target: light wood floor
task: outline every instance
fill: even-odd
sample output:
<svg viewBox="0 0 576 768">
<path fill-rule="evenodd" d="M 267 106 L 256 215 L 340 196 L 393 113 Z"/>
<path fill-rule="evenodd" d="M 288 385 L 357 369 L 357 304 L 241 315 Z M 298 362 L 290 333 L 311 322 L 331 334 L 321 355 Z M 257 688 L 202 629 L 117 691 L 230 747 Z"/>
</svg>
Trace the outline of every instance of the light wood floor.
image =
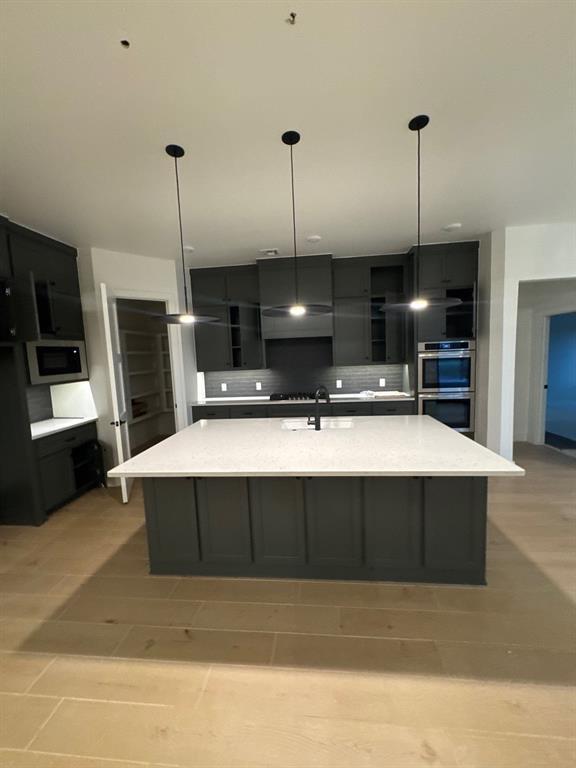
<svg viewBox="0 0 576 768">
<path fill-rule="evenodd" d="M 574 768 L 576 727 L 574 684 L 576 462 L 553 450 L 519 445 L 516 460 L 528 469 L 528 477 L 490 483 L 489 587 L 420 586 L 367 583 L 263 581 L 159 577 L 148 576 L 141 493 L 126 507 L 120 507 L 106 491 L 95 491 L 58 512 L 41 528 L 0 527 L 0 767 L 5 768 L 123 768 L 140 765 L 233 768 Z"/>
</svg>

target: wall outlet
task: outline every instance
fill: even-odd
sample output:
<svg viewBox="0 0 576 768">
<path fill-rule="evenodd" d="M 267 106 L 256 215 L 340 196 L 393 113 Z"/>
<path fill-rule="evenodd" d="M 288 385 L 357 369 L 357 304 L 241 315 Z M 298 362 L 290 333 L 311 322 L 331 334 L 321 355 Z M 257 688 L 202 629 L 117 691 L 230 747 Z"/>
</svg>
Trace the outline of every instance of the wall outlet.
<svg viewBox="0 0 576 768">
<path fill-rule="evenodd" d="M 384 378 L 379 378 L 379 387 L 383 387 L 382 388 L 386 386 L 386 379 Z"/>
<path fill-rule="evenodd" d="M 336 382 L 336 387 L 337 389 L 341 389 L 342 387 L 342 381 L 341 379 L 337 379 Z"/>
<path fill-rule="evenodd" d="M 259 381 L 255 383 L 255 386 L 256 390 L 261 391 L 262 389 L 262 385 Z"/>
<path fill-rule="evenodd" d="M 221 383 L 220 387 L 222 392 L 226 392 L 227 390 L 227 384 L 225 383 Z"/>
</svg>

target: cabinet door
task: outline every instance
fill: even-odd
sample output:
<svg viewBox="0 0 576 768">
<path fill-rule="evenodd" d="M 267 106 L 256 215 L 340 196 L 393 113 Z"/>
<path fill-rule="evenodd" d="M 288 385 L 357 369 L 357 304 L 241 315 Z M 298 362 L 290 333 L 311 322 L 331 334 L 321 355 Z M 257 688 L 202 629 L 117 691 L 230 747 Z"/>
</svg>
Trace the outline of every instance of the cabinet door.
<svg viewBox="0 0 576 768">
<path fill-rule="evenodd" d="M 260 563 L 285 564 L 304 563 L 306 558 L 305 543 L 305 528 L 303 482 L 298 478 L 278 478 L 254 478 L 250 480 L 250 495 L 252 507 L 252 524 L 254 548 L 254 561 Z"/>
<path fill-rule="evenodd" d="M 333 261 L 333 281 L 334 297 L 368 297 L 370 294 L 370 261 L 360 258 L 354 258 L 352 259 L 338 259 Z"/>
<path fill-rule="evenodd" d="M 40 484 L 44 511 L 58 507 L 71 497 L 75 491 L 74 473 L 70 450 L 64 450 L 39 459 L 39 468 Z"/>
<path fill-rule="evenodd" d="M 239 330 L 240 355 L 237 366 L 234 360 L 234 367 L 239 367 L 245 369 L 259 369 L 263 367 L 263 345 L 261 337 L 260 324 L 260 312 L 259 307 L 245 306 L 239 306 L 239 317 L 240 325 Z"/>
<path fill-rule="evenodd" d="M 201 478 L 196 480 L 202 560 L 207 562 L 238 563 L 246 563 L 252 560 L 248 487 L 247 478 Z"/>
<path fill-rule="evenodd" d="M 11 278 L 12 273 L 8 243 L 8 237 L 5 221 L 1 216 L 0 218 L 0 278 Z"/>
<path fill-rule="evenodd" d="M 411 415 L 415 413 L 415 401 L 409 401 L 407 402 L 373 402 L 372 409 L 373 415 Z"/>
<path fill-rule="evenodd" d="M 435 288 L 441 285 L 444 277 L 444 258 L 445 246 L 423 246 L 420 250 L 420 256 L 418 264 L 418 293 L 428 288 Z"/>
<path fill-rule="evenodd" d="M 358 403 L 351 402 L 347 403 L 334 403 L 332 406 L 332 415 L 337 416 L 344 416 L 348 415 L 353 416 L 357 416 L 372 415 L 373 411 L 373 407 L 372 403 Z"/>
<path fill-rule="evenodd" d="M 148 543 L 152 573 L 161 569 L 161 563 L 169 563 L 173 566 L 175 561 L 179 561 L 184 565 L 188 562 L 197 562 L 199 558 L 198 525 L 194 483 L 193 478 L 145 478 L 143 483 L 145 503 L 146 520 L 148 531 Z"/>
<path fill-rule="evenodd" d="M 429 306 L 415 314 L 418 341 L 439 341 L 446 338 L 446 308 Z M 422 295 L 426 298 L 445 298 L 446 293 L 445 289 L 436 288 L 422 291 Z"/>
<path fill-rule="evenodd" d="M 447 570 L 473 570 L 483 567 L 485 556 L 486 521 L 486 478 L 470 478 L 439 477 L 424 479 L 424 554 L 426 567 Z"/>
<path fill-rule="evenodd" d="M 227 298 L 230 303 L 236 303 L 242 306 L 253 305 L 258 305 L 260 300 L 259 294 L 258 267 L 256 265 L 252 266 L 227 267 L 226 272 Z"/>
<path fill-rule="evenodd" d="M 421 542 L 422 538 L 421 523 L 421 479 L 410 478 L 365 478 L 364 483 L 366 563 L 372 566 L 405 568 L 418 567 L 422 564 Z"/>
<path fill-rule="evenodd" d="M 215 406 L 192 406 L 192 411 L 193 423 L 203 419 L 224 419 L 230 418 L 230 409 L 225 406 L 217 405 Z"/>
<path fill-rule="evenodd" d="M 349 566 L 360 565 L 362 560 L 362 538 L 361 479 L 352 477 L 346 478 L 309 478 L 305 480 L 305 495 L 308 541 L 308 554 L 310 563 L 316 565 Z"/>
<path fill-rule="evenodd" d="M 198 371 L 223 371 L 232 367 L 230 336 L 230 327 L 228 321 L 228 307 L 224 305 L 198 306 L 194 305 L 194 312 L 199 315 L 207 314 L 220 317 L 220 322 L 214 323 L 197 324 L 194 328 L 195 337 L 197 365 Z"/>
<path fill-rule="evenodd" d="M 469 286 L 474 284 L 477 280 L 477 265 L 478 243 L 462 243 L 452 245 L 447 248 L 444 257 L 442 284 L 454 286 Z"/>
<path fill-rule="evenodd" d="M 238 405 L 229 407 L 230 414 L 230 418 L 267 418 L 268 414 L 268 408 L 264 405 L 246 406 Z"/>
<path fill-rule="evenodd" d="M 195 309 L 199 313 L 196 305 L 205 307 L 212 306 L 224 305 L 227 299 L 226 276 L 226 270 L 221 268 L 207 268 L 190 270 L 190 275 L 192 298 L 192 303 Z"/>
<path fill-rule="evenodd" d="M 356 298 L 336 298 L 334 302 L 334 328 L 333 351 L 334 365 L 361 365 L 371 361 L 370 347 L 370 304 L 368 298 Z"/>
</svg>

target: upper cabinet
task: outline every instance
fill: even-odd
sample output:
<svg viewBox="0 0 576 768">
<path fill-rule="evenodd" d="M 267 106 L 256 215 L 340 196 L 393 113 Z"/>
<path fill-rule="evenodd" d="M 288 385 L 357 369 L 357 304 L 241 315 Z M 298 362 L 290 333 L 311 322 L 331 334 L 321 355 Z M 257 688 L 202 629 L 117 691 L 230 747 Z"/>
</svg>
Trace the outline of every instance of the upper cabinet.
<svg viewBox="0 0 576 768">
<path fill-rule="evenodd" d="M 412 283 L 411 259 L 405 255 L 337 259 L 333 261 L 335 301 L 333 356 L 335 365 L 360 365 L 405 362 L 410 350 L 412 321 L 404 304 Z"/>
<path fill-rule="evenodd" d="M 258 271 L 256 266 L 240 266 L 238 267 L 195 269 L 190 271 L 193 309 L 197 315 L 211 315 L 219 318 L 219 322 L 211 324 L 198 324 L 195 328 L 197 366 L 199 371 L 218 371 L 232 369 L 257 369 L 263 366 L 263 353 L 260 326 Z"/>
<path fill-rule="evenodd" d="M 276 306 L 290 306 L 296 301 L 296 278 L 298 282 L 298 301 L 303 304 L 319 304 L 333 306 L 332 273 L 332 257 L 328 255 L 315 256 L 298 257 L 296 271 L 293 258 L 265 259 L 258 261 L 261 310 Z M 307 314 L 301 317 L 267 317 L 263 313 L 261 319 L 263 339 L 271 339 L 333 336 L 333 320 L 332 313 L 320 315 Z"/>
<path fill-rule="evenodd" d="M 453 299 L 456 303 L 442 307 L 430 307 L 418 313 L 417 322 L 417 341 L 436 341 L 446 339 L 470 339 L 475 337 L 476 315 L 476 290 L 478 263 L 478 241 L 421 246 L 418 270 L 418 293 L 424 297 L 434 299 Z"/>
<path fill-rule="evenodd" d="M 38 337 L 42 339 L 83 339 L 84 333 L 76 257 L 76 249 L 19 226 L 9 223 L 7 232 L 8 242 L 14 278 L 17 282 L 20 290 L 24 291 L 31 287 L 33 295 L 33 308 Z"/>
<path fill-rule="evenodd" d="M 456 287 L 465 287 L 475 284 L 477 280 L 478 258 L 478 242 L 469 242 L 429 245 L 421 246 L 418 270 L 418 288 L 420 292 L 445 286 Z"/>
</svg>

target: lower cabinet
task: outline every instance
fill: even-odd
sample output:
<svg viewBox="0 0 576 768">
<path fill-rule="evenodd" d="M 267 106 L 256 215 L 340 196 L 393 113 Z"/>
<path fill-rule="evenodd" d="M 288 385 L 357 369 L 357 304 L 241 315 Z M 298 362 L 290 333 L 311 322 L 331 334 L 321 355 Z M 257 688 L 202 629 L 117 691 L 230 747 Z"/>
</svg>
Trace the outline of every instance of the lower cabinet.
<svg viewBox="0 0 576 768">
<path fill-rule="evenodd" d="M 104 478 L 101 449 L 96 437 L 96 429 L 93 423 L 34 440 L 38 473 L 41 505 L 44 512 L 49 512 L 61 506 L 74 497 L 102 483 Z"/>
<path fill-rule="evenodd" d="M 381 579 L 385 580 L 485 584 L 486 478 L 358 477 L 227 477 L 223 478 L 202 478 L 144 479 L 144 488 L 151 568 L 152 573 L 195 574 L 305 578 Z"/>
<path fill-rule="evenodd" d="M 198 515 L 202 559 L 207 562 L 219 562 L 248 563 L 252 560 L 249 512 L 248 483 L 247 478 L 201 478 L 196 481 L 197 491 Z"/>
<path fill-rule="evenodd" d="M 268 478 L 250 479 L 250 491 L 251 513 L 254 559 L 256 563 L 281 565 L 286 564 L 304 564 L 306 557 L 306 537 L 303 482 L 301 478 Z"/>
</svg>

